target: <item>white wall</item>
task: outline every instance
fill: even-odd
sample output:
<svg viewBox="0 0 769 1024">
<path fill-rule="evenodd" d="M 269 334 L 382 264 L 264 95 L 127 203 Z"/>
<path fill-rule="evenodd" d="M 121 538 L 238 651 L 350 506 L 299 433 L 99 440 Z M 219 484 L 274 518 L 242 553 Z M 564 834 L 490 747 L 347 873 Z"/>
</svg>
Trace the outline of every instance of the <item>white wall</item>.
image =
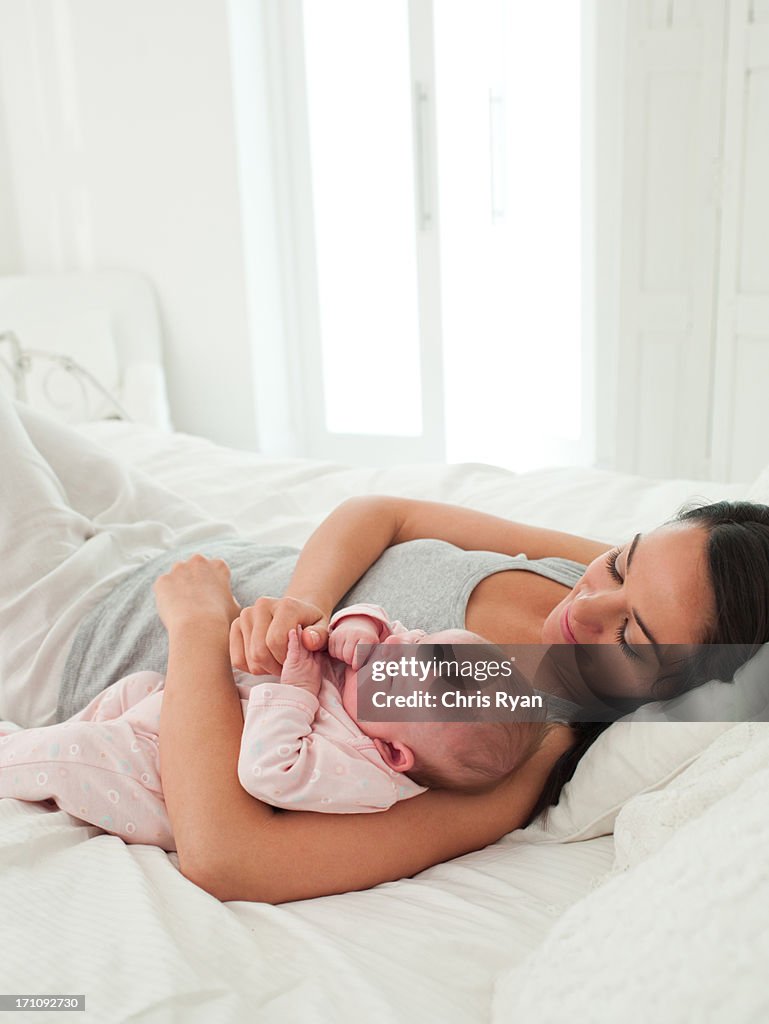
<svg viewBox="0 0 769 1024">
<path fill-rule="evenodd" d="M 156 286 L 164 326 L 170 403 L 176 428 L 249 448 L 257 443 L 238 181 L 238 163 L 232 95 L 227 3 L 219 0 L 0 0 L 0 89 L 5 107 L 5 138 L 0 111 L 0 269 L 34 272 L 119 267 L 144 272 Z M 18 225 L 18 245 L 12 231 L 14 209 Z"/>
<path fill-rule="evenodd" d="M 307 454 L 301 383 L 303 379 L 296 337 L 300 310 L 295 287 L 287 287 L 287 282 L 296 282 L 295 249 L 285 242 L 292 234 L 293 219 L 302 216 L 291 204 L 288 177 L 297 162 L 287 148 L 286 126 L 279 124 L 279 111 L 286 109 L 284 66 L 285 42 L 281 33 L 280 0 L 228 0 L 234 110 L 238 148 L 246 295 L 251 328 L 251 350 L 253 354 L 253 388 L 260 448 L 274 456 Z"/>
<path fill-rule="evenodd" d="M 7 149 L 7 135 L 1 89 L 0 92 L 0 275 L 10 274 L 21 270 L 21 261 L 15 205 L 10 177 L 9 155 Z"/>
</svg>

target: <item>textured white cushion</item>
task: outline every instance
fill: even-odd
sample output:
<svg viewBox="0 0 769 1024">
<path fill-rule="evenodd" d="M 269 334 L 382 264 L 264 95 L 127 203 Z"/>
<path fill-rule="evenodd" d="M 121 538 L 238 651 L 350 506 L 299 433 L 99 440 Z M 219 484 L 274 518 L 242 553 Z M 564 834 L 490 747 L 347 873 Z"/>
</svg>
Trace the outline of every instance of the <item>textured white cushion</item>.
<svg viewBox="0 0 769 1024">
<path fill-rule="evenodd" d="M 588 1021 L 592 1024 L 644 1024 L 648 1021 L 682 1024 L 697 1021 L 749 1024 L 769 1020 L 769 986 L 765 983 L 769 936 L 766 926 L 769 886 L 766 857 L 769 834 L 766 795 L 769 784 L 769 736 L 766 726 L 734 726 L 664 792 L 633 800 L 616 825 L 622 849 L 615 865 L 620 872 L 567 910 L 530 957 L 497 979 L 491 1017 L 494 1024 L 533 1019 L 539 1024 Z"/>
</svg>

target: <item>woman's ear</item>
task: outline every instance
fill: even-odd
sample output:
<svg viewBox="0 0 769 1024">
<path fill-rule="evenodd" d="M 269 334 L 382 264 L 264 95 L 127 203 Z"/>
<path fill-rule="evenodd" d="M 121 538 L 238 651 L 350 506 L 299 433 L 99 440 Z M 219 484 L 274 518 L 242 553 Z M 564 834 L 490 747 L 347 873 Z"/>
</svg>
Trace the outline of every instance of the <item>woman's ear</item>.
<svg viewBox="0 0 769 1024">
<path fill-rule="evenodd" d="M 412 750 L 404 744 L 397 741 L 390 741 L 374 738 L 374 745 L 388 766 L 395 771 L 405 773 L 413 768 L 415 759 Z"/>
</svg>

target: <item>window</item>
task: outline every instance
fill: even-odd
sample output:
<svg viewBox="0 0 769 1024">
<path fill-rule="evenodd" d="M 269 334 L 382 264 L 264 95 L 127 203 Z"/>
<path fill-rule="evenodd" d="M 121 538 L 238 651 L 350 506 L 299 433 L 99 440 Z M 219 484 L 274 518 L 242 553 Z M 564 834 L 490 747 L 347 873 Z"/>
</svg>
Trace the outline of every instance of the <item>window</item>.
<svg viewBox="0 0 769 1024">
<path fill-rule="evenodd" d="M 591 461 L 585 394 L 590 358 L 582 327 L 581 222 L 583 128 L 580 5 L 571 0 L 555 0 L 547 5 L 491 0 L 466 4 L 403 0 L 284 0 L 273 9 L 281 23 L 284 87 L 273 119 L 283 132 L 285 195 L 294 208 L 291 240 L 297 273 L 287 284 L 291 301 L 301 312 L 296 321 L 298 363 L 304 375 L 305 454 L 363 462 L 439 459 L 495 462 L 516 469 L 556 463 Z"/>
</svg>

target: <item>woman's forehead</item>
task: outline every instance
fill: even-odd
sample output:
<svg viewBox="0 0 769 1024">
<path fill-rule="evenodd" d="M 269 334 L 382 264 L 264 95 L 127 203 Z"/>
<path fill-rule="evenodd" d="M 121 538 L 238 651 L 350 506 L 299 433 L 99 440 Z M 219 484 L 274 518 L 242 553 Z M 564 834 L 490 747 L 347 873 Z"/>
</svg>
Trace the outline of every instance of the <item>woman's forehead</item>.
<svg viewBox="0 0 769 1024">
<path fill-rule="evenodd" d="M 670 524 L 642 535 L 637 539 L 629 563 L 626 558 L 624 567 L 632 600 L 638 603 L 638 609 L 660 643 L 696 642 L 715 613 L 714 602 L 707 554 L 708 536 L 706 531 L 697 526 Z"/>
<path fill-rule="evenodd" d="M 671 564 L 685 575 L 695 573 L 701 568 L 707 569 L 708 532 L 698 525 L 686 523 L 668 523 L 646 532 L 639 533 L 630 538 L 626 546 L 633 549 L 632 559 L 658 560 L 664 565 Z"/>
</svg>

